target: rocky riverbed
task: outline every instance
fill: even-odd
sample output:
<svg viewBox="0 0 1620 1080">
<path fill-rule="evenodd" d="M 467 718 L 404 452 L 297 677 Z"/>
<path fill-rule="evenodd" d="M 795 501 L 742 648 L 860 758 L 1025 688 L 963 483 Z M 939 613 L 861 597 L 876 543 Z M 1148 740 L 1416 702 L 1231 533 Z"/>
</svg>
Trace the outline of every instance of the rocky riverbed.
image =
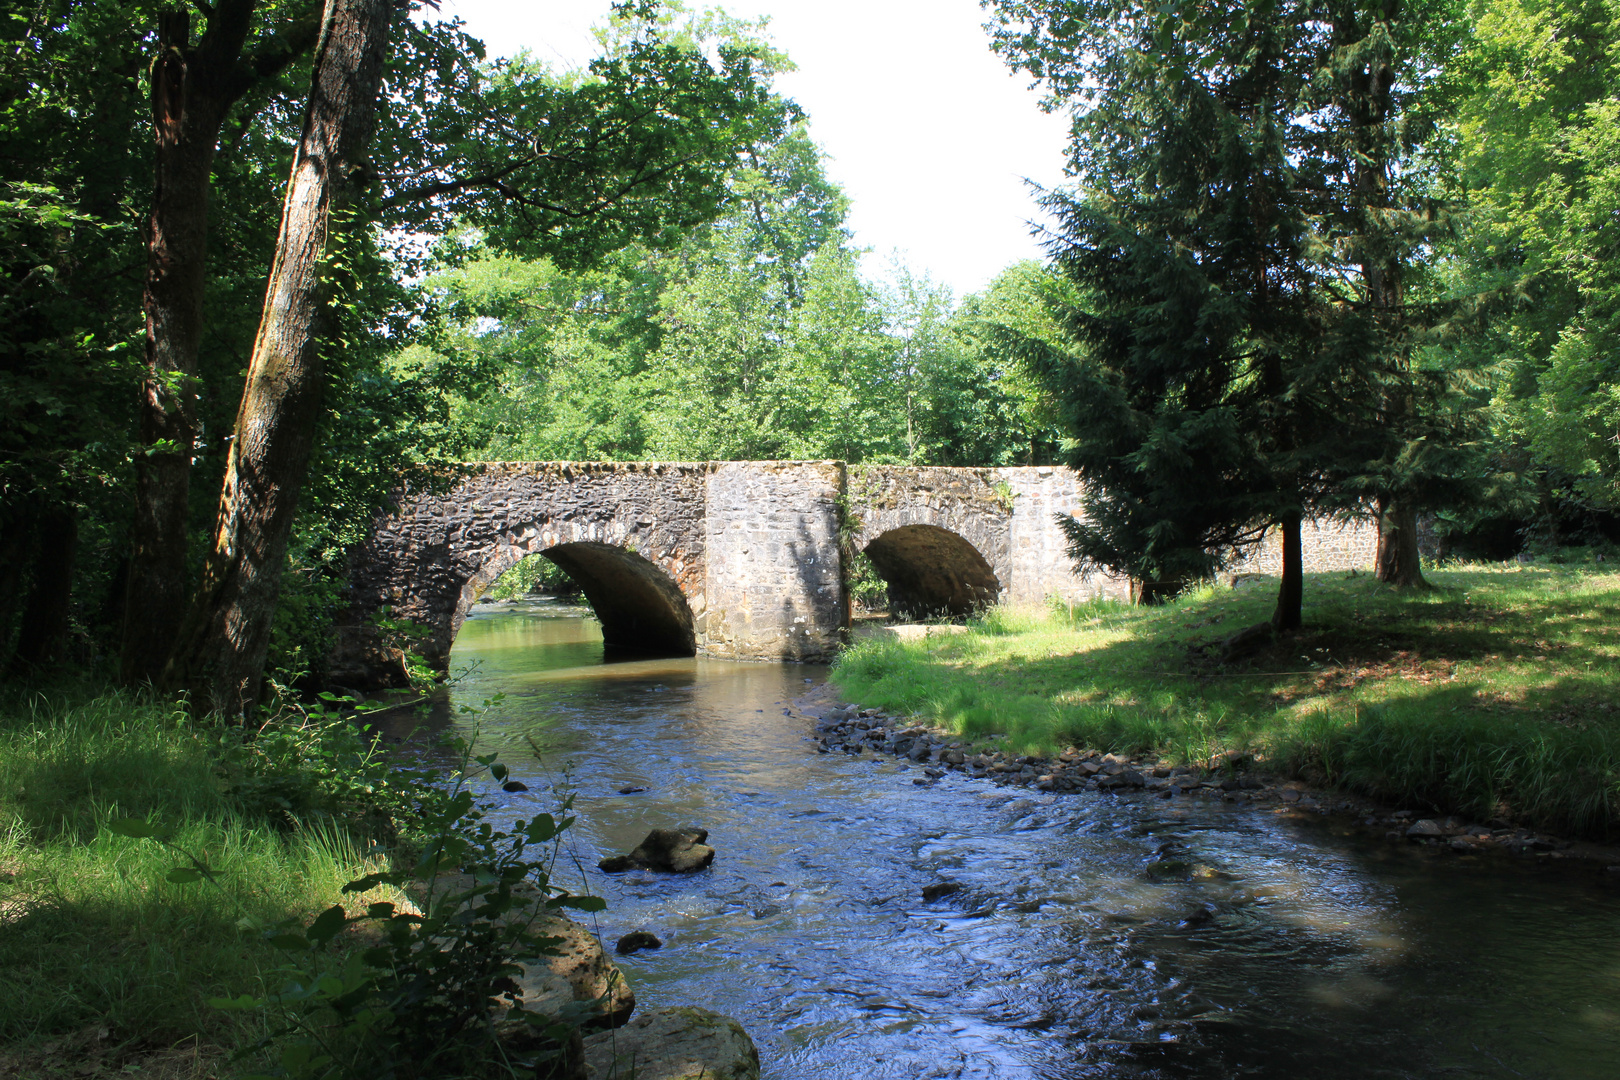
<svg viewBox="0 0 1620 1080">
<path fill-rule="evenodd" d="M 1214 799 L 1284 814 L 1334 814 L 1355 820 L 1364 829 L 1381 832 L 1389 842 L 1419 844 L 1464 855 L 1499 852 L 1551 860 L 1582 859 L 1620 883 L 1620 848 L 1565 839 L 1499 819 L 1477 822 L 1460 816 L 1393 807 L 1269 772 L 1264 760 L 1234 752 L 1203 765 L 1175 764 L 1155 757 L 1122 755 L 1070 746 L 1053 758 L 1018 753 L 1005 747 L 1005 735 L 974 741 L 945 732 L 914 717 L 899 716 L 839 700 L 829 685 L 798 701 L 799 710 L 814 722 L 810 739 L 821 754 L 890 755 L 919 770 L 914 785 L 932 785 L 953 773 L 974 780 L 1059 794 L 1140 792 L 1162 799 Z"/>
</svg>

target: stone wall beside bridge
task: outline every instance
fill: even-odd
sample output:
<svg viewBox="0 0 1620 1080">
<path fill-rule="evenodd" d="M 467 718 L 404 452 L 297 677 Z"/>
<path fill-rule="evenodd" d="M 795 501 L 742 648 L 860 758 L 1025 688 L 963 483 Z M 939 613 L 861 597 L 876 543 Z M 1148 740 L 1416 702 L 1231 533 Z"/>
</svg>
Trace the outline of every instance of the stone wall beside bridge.
<svg viewBox="0 0 1620 1080">
<path fill-rule="evenodd" d="M 990 603 L 1036 604 L 1054 596 L 1068 601 L 1129 595 L 1124 578 L 1075 574 L 1057 517 L 1080 509 L 1078 478 L 1060 467 L 960 468 L 849 465 L 834 461 L 642 463 L 531 462 L 478 464 L 443 493 L 405 491 L 351 558 L 347 610 L 332 658 L 333 681 L 368 688 L 403 680 L 402 643 L 377 625 L 381 616 L 414 624 L 425 634 L 410 646 L 441 669 L 470 607 L 495 579 L 530 554 L 543 554 L 570 574 L 593 605 L 609 649 L 745 659 L 826 660 L 841 646 L 851 620 L 843 553 L 863 551 L 888 585 L 892 608 L 912 614 L 963 614 Z M 1315 560 L 1307 546 L 1308 566 L 1331 570 L 1337 559 Z"/>
</svg>

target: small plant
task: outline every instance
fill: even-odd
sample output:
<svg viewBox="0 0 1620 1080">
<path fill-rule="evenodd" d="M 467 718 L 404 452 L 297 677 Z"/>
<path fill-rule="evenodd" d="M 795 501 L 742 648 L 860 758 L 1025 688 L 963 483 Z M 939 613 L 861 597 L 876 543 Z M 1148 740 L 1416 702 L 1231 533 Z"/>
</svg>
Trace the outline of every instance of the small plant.
<svg viewBox="0 0 1620 1080">
<path fill-rule="evenodd" d="M 880 611 L 886 607 L 888 585 L 878 574 L 870 560 L 864 553 L 851 549 L 845 555 L 846 588 L 851 599 L 857 608 L 866 612 Z"/>
<path fill-rule="evenodd" d="M 241 1053 L 267 1063 L 248 1080 L 405 1080 L 564 1075 L 581 1024 L 595 1016 L 599 1003 L 576 1003 L 548 1016 L 525 1009 L 519 978 L 525 964 L 553 954 L 560 939 L 544 934 L 545 917 L 565 908 L 597 912 L 605 906 L 599 898 L 573 895 L 550 882 L 557 844 L 573 820 L 566 800 L 559 815 L 539 814 L 504 830 L 493 825 L 469 781 L 479 771 L 505 784 L 509 771 L 493 754 L 474 756 L 470 740 L 454 740 L 462 759 L 448 787 L 423 770 L 392 770 L 379 755 L 336 734 L 337 719 L 328 701 L 304 723 L 275 734 L 257 753 L 259 778 L 291 771 L 272 764 L 289 753 L 330 799 L 369 786 L 369 797 L 411 806 L 420 823 L 415 857 L 348 882 L 343 893 L 357 895 L 391 887 L 418 898 L 415 905 L 378 900 L 355 913 L 335 904 L 313 918 L 260 926 L 244 915 L 242 926 L 289 956 L 279 991 L 211 1001 L 219 1009 L 265 1015 L 271 1033 Z M 113 833 L 163 844 L 184 860 L 166 875 L 173 884 L 202 882 L 221 887 L 215 871 L 153 822 L 128 818 L 107 825 Z"/>
</svg>

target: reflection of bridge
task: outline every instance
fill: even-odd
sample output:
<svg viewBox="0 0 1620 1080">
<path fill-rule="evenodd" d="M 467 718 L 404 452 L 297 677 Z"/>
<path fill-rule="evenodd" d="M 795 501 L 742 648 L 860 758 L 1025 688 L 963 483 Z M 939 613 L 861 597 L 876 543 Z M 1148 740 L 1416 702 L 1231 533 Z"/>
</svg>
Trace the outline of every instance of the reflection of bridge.
<svg viewBox="0 0 1620 1080">
<path fill-rule="evenodd" d="M 904 611 L 960 614 L 990 602 L 1036 603 L 1051 595 L 1072 599 L 1126 593 L 1122 579 L 1076 577 L 1054 515 L 1079 508 L 1077 479 L 1064 468 L 858 467 L 832 461 L 697 463 L 504 463 L 483 465 L 444 495 L 409 494 L 355 553 L 351 566 L 349 611 L 334 658 L 334 677 L 341 683 L 381 686 L 399 678 L 400 661 L 370 626 L 380 609 L 428 628 L 419 651 L 442 667 L 469 607 L 496 578 L 528 554 L 542 553 L 571 575 L 590 598 L 609 646 L 731 658 L 827 659 L 850 621 L 841 551 L 862 550 L 889 587 L 891 604 Z"/>
</svg>

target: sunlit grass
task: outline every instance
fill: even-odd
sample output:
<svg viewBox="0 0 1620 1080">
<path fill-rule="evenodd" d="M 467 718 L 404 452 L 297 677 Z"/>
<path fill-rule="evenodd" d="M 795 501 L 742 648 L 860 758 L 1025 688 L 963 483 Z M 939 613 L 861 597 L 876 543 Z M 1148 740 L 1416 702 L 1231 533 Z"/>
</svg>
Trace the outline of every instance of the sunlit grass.
<svg viewBox="0 0 1620 1080">
<path fill-rule="evenodd" d="M 1160 609 L 1098 603 L 1036 611 L 991 611 L 962 635 L 861 642 L 842 657 L 833 677 L 854 700 L 929 717 L 968 737 L 1005 734 L 1018 749 L 1046 753 L 1073 744 L 1199 762 L 1227 749 L 1261 753 L 1275 767 L 1322 777 L 1379 796 L 1488 817 L 1506 813 L 1543 826 L 1603 835 L 1620 829 L 1620 577 L 1549 568 L 1470 567 L 1432 572 L 1436 590 L 1398 593 L 1365 576 L 1313 575 L 1306 584 L 1306 628 L 1244 665 L 1221 667 L 1209 646 L 1270 614 L 1273 584 L 1202 588 Z"/>
<path fill-rule="evenodd" d="M 7 702 L 0 712 L 0 971 L 0 1045 L 98 1025 L 157 1041 L 196 1038 L 228 1046 L 258 1033 L 240 1027 L 255 1022 L 212 1009 L 207 998 L 263 991 L 284 958 L 255 929 L 287 917 L 309 915 L 339 900 L 354 908 L 375 897 L 343 897 L 342 885 L 375 866 L 342 831 L 328 824 L 287 828 L 237 813 L 215 772 L 209 731 L 190 728 L 182 715 L 126 694 L 111 693 L 84 700 L 38 697 Z M 135 816 L 171 826 L 174 849 L 109 833 L 106 821 Z M 193 858 L 207 866 L 217 883 L 171 884 L 164 875 Z"/>
</svg>

